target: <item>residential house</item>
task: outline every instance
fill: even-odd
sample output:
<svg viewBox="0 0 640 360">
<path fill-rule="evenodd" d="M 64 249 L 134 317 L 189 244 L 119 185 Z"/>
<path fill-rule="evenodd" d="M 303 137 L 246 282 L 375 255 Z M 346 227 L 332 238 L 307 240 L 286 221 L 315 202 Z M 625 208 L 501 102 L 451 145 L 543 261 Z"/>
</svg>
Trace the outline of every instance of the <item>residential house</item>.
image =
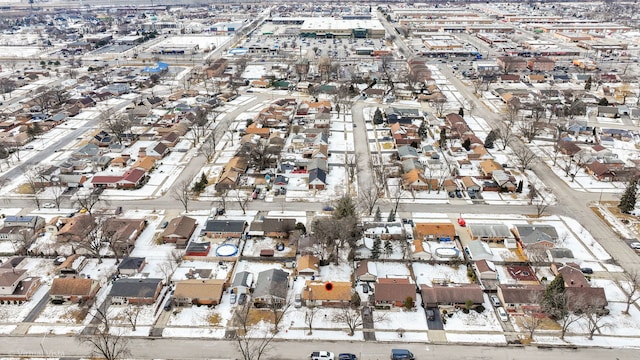
<svg viewBox="0 0 640 360">
<path fill-rule="evenodd" d="M 149 172 L 154 168 L 156 163 L 156 159 L 152 157 L 148 156 L 145 156 L 140 158 L 134 162 L 131 166 L 131 168 L 136 169 L 140 169 L 144 171 L 145 173 Z M 127 159 L 120 157 L 126 162 L 122 165 L 126 165 L 126 163 Z M 113 162 L 112 160 L 112 165 L 114 165 Z"/>
<path fill-rule="evenodd" d="M 594 160 L 589 163 L 585 165 L 585 170 L 599 181 L 604 181 L 608 182 L 617 180 L 617 174 L 618 168 L 616 165 L 615 167 L 603 162 L 596 160 Z"/>
<path fill-rule="evenodd" d="M 527 62 L 527 66 L 530 70 L 535 71 L 539 71 L 546 72 L 553 71 L 556 62 L 552 59 L 547 57 L 536 57 L 528 60 Z"/>
<path fill-rule="evenodd" d="M 516 180 L 514 176 L 504 170 L 494 170 L 491 174 L 492 180 L 499 186 L 501 190 L 511 192 L 515 192 L 517 187 Z"/>
<path fill-rule="evenodd" d="M 171 220 L 167 226 L 162 233 L 161 237 L 162 237 L 164 243 L 174 243 L 180 248 L 184 248 L 195 230 L 197 223 L 195 219 L 185 216 L 181 216 Z"/>
<path fill-rule="evenodd" d="M 518 284 L 499 284 L 497 287 L 497 296 L 501 301 L 507 311 L 515 312 L 516 311 L 525 312 L 529 311 L 540 312 L 540 302 L 544 293 L 545 287 L 542 285 L 526 284 L 528 285 Z"/>
<path fill-rule="evenodd" d="M 375 264 L 366 260 L 359 261 L 355 271 L 355 274 L 358 281 L 365 282 L 376 282 L 377 278 L 377 270 Z"/>
<path fill-rule="evenodd" d="M 102 152 L 98 146 L 98 145 L 91 143 L 87 143 L 87 144 L 78 149 L 73 152 L 71 156 L 74 158 L 91 158 L 99 156 L 103 153 Z"/>
<path fill-rule="evenodd" d="M 415 228 L 416 238 L 421 239 L 426 241 L 430 241 L 449 242 L 453 240 L 456 235 L 455 228 L 452 223 L 416 223 Z"/>
<path fill-rule="evenodd" d="M 389 108 L 385 110 L 387 121 L 390 124 L 396 123 L 405 124 L 411 124 L 413 120 L 423 120 L 423 117 L 421 113 L 420 109 L 414 108 L 389 107 Z"/>
<path fill-rule="evenodd" d="M 133 248 L 138 237 L 147 225 L 147 221 L 143 219 L 129 219 L 112 217 L 107 219 L 104 221 L 102 230 L 104 234 L 108 236 L 110 240 L 121 254 L 128 253 Z"/>
<path fill-rule="evenodd" d="M 477 193 L 481 191 L 481 187 L 472 176 L 465 176 L 460 179 L 464 188 L 467 192 L 475 192 Z"/>
<path fill-rule="evenodd" d="M 480 170 L 483 176 L 491 176 L 493 172 L 493 171 L 500 170 L 504 170 L 501 164 L 492 159 L 488 159 L 488 160 L 481 161 L 479 164 Z"/>
<path fill-rule="evenodd" d="M 494 263 L 488 260 L 482 260 L 474 261 L 473 265 L 477 275 L 480 280 L 498 280 L 498 275 L 496 267 Z"/>
<path fill-rule="evenodd" d="M 27 228 L 32 230 L 36 232 L 43 228 L 45 224 L 44 218 L 37 216 L 25 216 L 19 215 L 17 216 L 6 216 L 4 219 L 4 227 L 16 227 Z"/>
<path fill-rule="evenodd" d="M 61 304 L 65 302 L 78 303 L 84 303 L 94 298 L 100 288 L 100 282 L 94 279 L 70 277 L 65 277 L 61 278 L 54 278 L 49 293 L 50 301 L 55 304 Z"/>
<path fill-rule="evenodd" d="M 319 273 L 319 265 L 320 261 L 318 257 L 310 254 L 305 254 L 307 255 L 303 255 L 298 259 L 296 269 L 297 274 L 301 276 L 317 276 Z"/>
<path fill-rule="evenodd" d="M 27 275 L 27 269 L 18 269 L 0 268 L 0 298 L 1 300 L 4 296 L 8 296 L 14 294 L 19 285 L 21 281 L 25 279 Z"/>
<path fill-rule="evenodd" d="M 288 284 L 288 280 L 289 274 L 283 270 L 277 269 L 269 269 L 259 273 L 258 276 L 253 294 L 253 303 L 255 307 L 274 307 L 281 308 L 285 303 L 287 298 Z"/>
<path fill-rule="evenodd" d="M 403 146 L 399 146 L 397 150 L 399 159 L 402 161 L 409 159 L 417 159 L 418 157 L 418 153 L 416 148 L 412 146 L 408 145 L 401 145 Z"/>
<path fill-rule="evenodd" d="M 186 280 L 178 281 L 175 286 L 173 298 L 177 306 L 182 306 L 199 305 L 215 306 L 219 304 L 225 287 L 225 280 L 221 279 L 188 279 Z"/>
<path fill-rule="evenodd" d="M 468 253 L 469 258 L 475 261 L 482 260 L 493 260 L 493 254 L 490 248 L 487 243 L 479 240 L 473 240 L 468 243 L 466 249 Z"/>
<path fill-rule="evenodd" d="M 170 148 L 164 143 L 159 141 L 156 141 L 149 144 L 148 146 L 139 148 L 138 157 L 144 157 L 146 156 L 151 157 L 157 160 L 160 160 L 166 156 L 170 152 Z"/>
<path fill-rule="evenodd" d="M 411 282 L 409 278 L 378 278 L 375 286 L 374 303 L 377 308 L 385 308 L 389 309 L 393 307 L 401 307 L 405 306 L 407 299 L 411 298 L 412 303 L 415 304 L 416 296 L 416 285 Z"/>
<path fill-rule="evenodd" d="M 309 171 L 308 176 L 308 189 L 323 190 L 327 185 L 326 177 L 327 177 L 326 172 L 318 168 L 313 170 Z"/>
<path fill-rule="evenodd" d="M 88 259 L 84 256 L 77 254 L 73 254 L 66 258 L 56 269 L 56 274 L 62 276 L 77 277 L 81 272 L 88 262 Z"/>
<path fill-rule="evenodd" d="M 546 253 L 550 262 L 555 263 L 567 263 L 576 261 L 575 257 L 573 253 L 570 249 L 566 248 L 561 248 L 556 247 L 552 248 L 546 249 Z"/>
<path fill-rule="evenodd" d="M 209 253 L 211 249 L 211 242 L 195 242 L 191 241 L 188 245 L 185 251 L 185 257 L 200 256 L 207 256 Z"/>
<path fill-rule="evenodd" d="M 480 285 L 476 284 L 433 284 L 432 286 L 420 285 L 423 307 L 435 307 L 441 305 L 464 306 L 469 302 L 475 305 L 481 304 L 484 302 L 483 291 Z"/>
<path fill-rule="evenodd" d="M 329 307 L 333 306 L 342 307 L 350 304 L 351 298 L 353 291 L 351 282 L 339 281 L 333 281 L 329 283 L 322 281 L 307 280 L 301 295 L 301 299 L 306 306 L 320 306 Z"/>
<path fill-rule="evenodd" d="M 426 178 L 421 170 L 415 168 L 402 175 L 402 184 L 403 188 L 412 190 L 417 191 L 429 191 L 438 189 L 439 186 L 438 179 L 432 178 Z"/>
<path fill-rule="evenodd" d="M 144 268 L 146 264 L 146 261 L 144 257 L 125 257 L 119 262 L 117 269 L 118 274 L 128 276 L 132 276 L 141 272 Z"/>
<path fill-rule="evenodd" d="M 523 247 L 524 248 L 550 248 L 554 246 L 558 239 L 558 235 L 555 226 L 538 224 L 517 224 L 515 227 L 515 235 Z"/>
<path fill-rule="evenodd" d="M 488 242 L 501 242 L 508 238 L 512 238 L 515 236 L 513 234 L 506 225 L 499 223 L 473 223 L 467 225 L 470 232 L 471 238 L 474 240 L 480 240 Z"/>
<path fill-rule="evenodd" d="M 152 304 L 156 301 L 163 287 L 163 280 L 158 278 L 119 278 L 113 284 L 109 294 L 112 304 L 123 305 L 129 304 L 146 305 Z"/>
<path fill-rule="evenodd" d="M 572 157 L 577 154 L 581 151 L 581 148 L 574 142 L 570 140 L 566 139 L 560 139 L 557 143 L 557 147 L 560 152 L 565 155 Z"/>
<path fill-rule="evenodd" d="M 244 231 L 247 225 L 244 220 L 207 220 L 205 227 L 201 231 L 201 235 L 213 238 L 239 238 L 244 235 Z"/>
<path fill-rule="evenodd" d="M 249 294 L 251 290 L 251 286 L 253 277 L 252 273 L 247 271 L 243 271 L 235 274 L 235 275 L 230 288 L 230 293 L 239 294 Z"/>
<path fill-rule="evenodd" d="M 62 242 L 72 242 L 76 243 L 86 241 L 88 235 L 96 225 L 95 220 L 92 215 L 86 214 L 77 214 L 71 218 L 67 218 L 56 234 L 56 240 Z"/>
</svg>

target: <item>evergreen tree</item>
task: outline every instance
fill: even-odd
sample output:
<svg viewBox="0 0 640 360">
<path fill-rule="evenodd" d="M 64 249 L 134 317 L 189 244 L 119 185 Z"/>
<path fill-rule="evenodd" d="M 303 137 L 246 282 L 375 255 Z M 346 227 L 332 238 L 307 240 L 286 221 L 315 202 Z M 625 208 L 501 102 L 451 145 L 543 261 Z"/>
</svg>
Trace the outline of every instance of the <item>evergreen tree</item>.
<svg viewBox="0 0 640 360">
<path fill-rule="evenodd" d="M 466 138 L 462 144 L 462 145 L 465 150 L 469 151 L 471 147 L 471 142 L 470 138 Z"/>
<path fill-rule="evenodd" d="M 426 123 L 426 121 L 422 121 L 419 127 L 418 132 L 418 133 L 421 138 L 426 138 L 428 135 L 428 131 Z"/>
<path fill-rule="evenodd" d="M 383 122 L 383 118 L 382 111 L 378 108 L 377 108 L 374 114 L 373 119 L 373 123 L 377 125 L 382 124 Z"/>
<path fill-rule="evenodd" d="M 337 200 L 334 212 L 333 213 L 334 218 L 339 219 L 343 219 L 349 217 L 357 218 L 356 204 L 353 198 L 349 195 L 345 195 Z"/>
<path fill-rule="evenodd" d="M 382 220 L 382 216 L 381 211 L 379 207 L 377 207 L 374 217 L 374 221 L 377 222 L 381 222 Z"/>
<path fill-rule="evenodd" d="M 637 189 L 638 179 L 634 177 L 628 184 L 619 202 L 618 207 L 621 212 L 628 214 L 632 212 L 635 208 L 635 206 L 637 199 Z"/>
<path fill-rule="evenodd" d="M 484 143 L 485 148 L 489 149 L 493 149 L 494 147 L 494 143 L 497 138 L 497 136 L 494 130 L 491 130 L 487 135 L 487 136 Z"/>
<path fill-rule="evenodd" d="M 387 220 L 387 222 L 391 222 L 395 221 L 395 213 L 393 209 L 392 209 L 389 214 Z"/>
<path fill-rule="evenodd" d="M 586 81 L 585 84 L 584 89 L 588 91 L 591 90 L 592 84 L 592 78 L 593 77 L 589 76 Z"/>
<path fill-rule="evenodd" d="M 516 191 L 516 193 L 522 193 L 523 187 L 523 182 L 521 179 L 518 183 Z"/>
<path fill-rule="evenodd" d="M 547 285 L 543 294 L 541 305 L 544 312 L 555 319 L 560 319 L 566 316 L 568 311 L 565 293 L 564 279 L 560 273 L 552 282 Z"/>
<path fill-rule="evenodd" d="M 393 251 L 393 249 L 392 245 L 390 241 L 385 241 L 384 246 L 384 251 L 387 256 L 391 255 Z"/>
<path fill-rule="evenodd" d="M 464 109 L 465 108 L 461 107 L 460 106 L 458 114 L 462 117 L 464 117 Z"/>
<path fill-rule="evenodd" d="M 608 106 L 610 105 L 607 99 L 605 98 L 607 97 L 604 97 L 600 99 L 598 103 L 599 106 Z"/>
<path fill-rule="evenodd" d="M 380 257 L 381 249 L 381 240 L 378 238 L 374 239 L 373 248 L 371 252 L 371 256 L 373 259 L 377 259 Z"/>
<path fill-rule="evenodd" d="M 447 140 L 446 128 L 442 128 L 440 132 L 439 145 L 441 149 L 445 149 Z"/>
</svg>

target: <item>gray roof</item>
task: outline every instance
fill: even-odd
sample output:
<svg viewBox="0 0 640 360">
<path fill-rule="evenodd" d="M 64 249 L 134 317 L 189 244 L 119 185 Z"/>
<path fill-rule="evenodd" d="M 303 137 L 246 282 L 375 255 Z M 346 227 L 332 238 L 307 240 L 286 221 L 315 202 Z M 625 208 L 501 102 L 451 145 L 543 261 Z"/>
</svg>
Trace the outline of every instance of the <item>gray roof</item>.
<svg viewBox="0 0 640 360">
<path fill-rule="evenodd" d="M 507 226 L 503 224 L 469 224 L 469 227 L 474 237 L 487 238 L 507 238 L 512 237 L 512 234 Z"/>
<path fill-rule="evenodd" d="M 416 157 L 417 158 L 418 156 L 417 149 L 408 145 L 406 145 L 398 147 L 397 151 L 400 158 L 408 156 Z"/>
<path fill-rule="evenodd" d="M 123 278 L 114 282 L 111 291 L 109 295 L 112 296 L 143 298 L 153 298 L 160 283 L 162 283 L 162 279 L 156 278 Z"/>
<path fill-rule="evenodd" d="M 129 257 L 122 259 L 122 260 L 118 266 L 118 269 L 138 269 L 145 262 L 145 258 L 141 257 Z"/>
<path fill-rule="evenodd" d="M 243 233 L 245 225 L 245 220 L 207 220 L 204 231 L 206 232 L 225 233 Z"/>
<path fill-rule="evenodd" d="M 249 277 L 253 274 L 247 271 L 237 272 L 236 274 L 231 285 L 232 288 L 235 287 L 239 286 L 250 287 L 249 281 Z"/>
<path fill-rule="evenodd" d="M 542 241 L 546 241 L 553 242 L 558 239 L 558 235 L 556 230 L 554 226 L 549 225 L 531 224 L 519 224 L 515 226 L 521 241 L 526 244 L 529 243 L 529 244 L 536 243 Z"/>
<path fill-rule="evenodd" d="M 490 260 L 494 257 L 490 250 L 487 249 L 488 245 L 480 240 L 475 240 L 468 243 L 467 247 L 470 253 L 473 260 L 482 260 L 480 259 Z"/>
<path fill-rule="evenodd" d="M 253 296 L 257 298 L 264 297 L 275 297 L 285 299 L 287 295 L 289 273 L 279 269 L 269 269 L 259 273 L 254 291 Z"/>
<path fill-rule="evenodd" d="M 567 248 L 552 248 L 547 250 L 550 255 L 553 259 L 561 259 L 559 258 L 567 259 L 571 259 L 575 258 L 571 250 Z"/>
</svg>

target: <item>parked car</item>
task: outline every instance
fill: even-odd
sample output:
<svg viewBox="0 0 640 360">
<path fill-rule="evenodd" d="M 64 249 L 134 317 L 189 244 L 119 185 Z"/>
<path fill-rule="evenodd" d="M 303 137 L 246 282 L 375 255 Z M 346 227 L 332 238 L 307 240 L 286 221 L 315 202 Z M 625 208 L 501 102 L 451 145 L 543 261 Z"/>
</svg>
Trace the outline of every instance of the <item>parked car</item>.
<svg viewBox="0 0 640 360">
<path fill-rule="evenodd" d="M 640 242 L 634 242 L 630 244 L 631 248 L 635 249 L 636 250 L 640 250 Z"/>
<path fill-rule="evenodd" d="M 415 360 L 414 356 L 409 350 L 405 349 L 392 349 L 391 352 L 391 360 Z"/>
<path fill-rule="evenodd" d="M 317 351 L 311 353 L 310 358 L 312 360 L 335 360 L 335 358 L 334 353 L 327 351 Z"/>
<path fill-rule="evenodd" d="M 43 204 L 43 207 L 46 208 L 55 208 L 56 206 L 55 204 L 51 203 L 47 203 Z"/>
<path fill-rule="evenodd" d="M 365 294 L 369 292 L 370 288 L 368 284 L 367 283 L 363 283 L 362 286 L 362 290 L 364 294 L 365 292 Z"/>
<path fill-rule="evenodd" d="M 509 320 L 508 317 L 506 310 L 502 307 L 498 307 L 496 311 L 501 321 L 506 322 Z"/>
<path fill-rule="evenodd" d="M 502 306 L 499 298 L 495 295 L 492 295 L 490 296 L 492 304 L 496 307 Z"/>
<path fill-rule="evenodd" d="M 455 197 L 455 193 L 453 192 L 448 192 L 448 194 L 449 198 L 453 198 Z"/>
<path fill-rule="evenodd" d="M 174 298 L 170 297 L 169 298 L 165 304 L 164 306 L 164 310 L 167 311 L 171 311 L 173 306 L 173 299 Z"/>
<path fill-rule="evenodd" d="M 462 198 L 462 192 L 460 190 L 456 190 L 456 192 L 455 193 L 457 198 Z"/>
<path fill-rule="evenodd" d="M 357 360 L 357 359 L 356 355 L 349 353 L 342 353 L 338 355 L 338 360 Z"/>
<path fill-rule="evenodd" d="M 247 295 L 245 294 L 240 294 L 238 298 L 238 304 L 240 305 L 244 305 L 246 301 Z"/>
<path fill-rule="evenodd" d="M 235 293 L 231 293 L 233 294 L 230 294 L 230 302 L 231 304 L 235 304 L 237 299 L 237 295 Z"/>
<path fill-rule="evenodd" d="M 59 257 L 54 260 L 53 264 L 57 266 L 61 265 L 66 259 L 66 257 L 62 256 L 63 257 Z"/>
<path fill-rule="evenodd" d="M 581 268 L 582 273 L 587 274 L 593 274 L 593 272 L 594 272 L 592 268 L 586 267 L 585 268 Z"/>
<path fill-rule="evenodd" d="M 161 229 L 165 229 L 168 225 L 169 223 L 168 221 L 164 221 L 161 225 L 160 227 Z"/>
<path fill-rule="evenodd" d="M 426 311 L 427 319 L 430 321 L 434 321 L 435 319 L 435 312 L 433 310 L 429 309 L 427 310 Z"/>
</svg>

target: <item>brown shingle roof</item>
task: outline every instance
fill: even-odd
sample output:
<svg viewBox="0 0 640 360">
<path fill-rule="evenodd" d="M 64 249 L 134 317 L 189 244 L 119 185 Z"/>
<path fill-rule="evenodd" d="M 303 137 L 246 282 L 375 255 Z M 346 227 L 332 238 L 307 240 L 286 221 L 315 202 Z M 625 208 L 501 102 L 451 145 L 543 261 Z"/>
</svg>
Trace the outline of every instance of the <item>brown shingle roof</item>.
<svg viewBox="0 0 640 360">
<path fill-rule="evenodd" d="M 415 302 L 416 296 L 416 288 L 415 284 L 410 283 L 408 278 L 378 278 L 375 288 L 375 295 L 374 293 L 375 302 L 404 302 L 407 297 L 411 297 Z"/>
<path fill-rule="evenodd" d="M 483 292 L 480 286 L 476 284 L 470 284 L 442 285 L 435 284 L 432 286 L 421 285 L 421 292 L 424 304 L 459 304 L 466 303 L 466 301 L 471 300 L 474 304 L 483 303 Z"/>
<path fill-rule="evenodd" d="M 90 295 L 93 283 L 97 281 L 92 279 L 76 278 L 54 278 L 52 284 L 50 291 L 50 295 L 75 295 L 77 296 Z"/>
</svg>

